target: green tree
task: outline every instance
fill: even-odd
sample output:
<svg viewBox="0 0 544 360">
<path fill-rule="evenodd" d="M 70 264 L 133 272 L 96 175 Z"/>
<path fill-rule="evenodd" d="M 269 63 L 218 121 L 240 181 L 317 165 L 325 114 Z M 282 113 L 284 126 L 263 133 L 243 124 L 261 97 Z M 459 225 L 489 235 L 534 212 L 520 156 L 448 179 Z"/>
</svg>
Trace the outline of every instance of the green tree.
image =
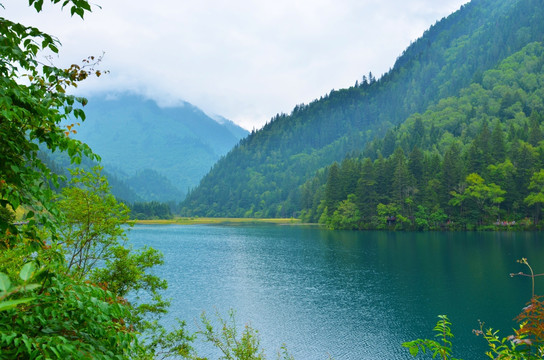
<svg viewBox="0 0 544 360">
<path fill-rule="evenodd" d="M 421 187 L 423 183 L 424 173 L 424 156 L 422 151 L 415 145 L 410 153 L 408 159 L 408 167 L 410 172 L 412 176 L 415 181 L 414 185 L 418 188 L 422 188 Z"/>
<path fill-rule="evenodd" d="M 0 207 L 15 211 L 22 206 L 26 211 L 26 220 L 39 222 L 47 228 L 53 228 L 50 215 L 55 214 L 47 179 L 57 184 L 58 178 L 38 157 L 39 146 L 43 146 L 52 151 L 57 150 L 67 152 L 73 162 L 79 162 L 81 155 L 94 157 L 88 146 L 70 137 L 71 125 L 63 126 L 62 122 L 72 116 L 77 120 L 85 120 L 84 112 L 75 105 L 85 105 L 87 100 L 67 94 L 67 88 L 72 87 L 92 74 L 100 75 L 100 71 L 93 68 L 98 59 L 90 58 L 82 66 L 73 65 L 66 70 L 38 61 L 37 56 L 40 51 L 51 51 L 56 54 L 60 48 L 58 40 L 34 27 L 24 25 L 2 18 L 0 24 L 0 100 Z M 70 8 L 70 12 L 83 18 L 85 12 L 90 11 L 90 3 L 85 0 L 65 0 L 62 5 Z M 0 217 L 0 233 L 18 234 L 19 230 Z M 30 0 L 29 2 L 39 13 L 43 5 L 44 0 Z M 26 227 L 27 232 L 35 231 L 36 227 Z M 50 0 L 56 4 L 61 0 Z M 28 235 L 36 239 L 36 235 Z"/>
<path fill-rule="evenodd" d="M 0 357 L 4 359 L 61 358 L 128 359 L 138 348 L 135 334 L 124 322 L 130 315 L 130 307 L 117 299 L 116 295 L 98 286 L 78 282 L 59 272 L 52 273 L 55 269 L 49 263 L 36 280 L 40 288 L 32 291 L 33 298 L 31 302 L 0 312 Z"/>
<path fill-rule="evenodd" d="M 340 171 L 338 163 L 334 162 L 331 166 L 329 170 L 325 190 L 325 205 L 327 209 L 327 215 L 329 216 L 333 214 L 338 204 L 342 199 L 342 186 L 340 176 Z"/>
<path fill-rule="evenodd" d="M 395 134 L 392 130 L 388 130 L 384 138 L 383 142 L 382 153 L 383 157 L 389 157 L 395 151 L 396 145 L 396 139 Z"/>
<path fill-rule="evenodd" d="M 428 230 L 430 229 L 429 218 L 428 209 L 421 205 L 417 205 L 417 210 L 415 214 L 415 225 L 417 230 Z"/>
<path fill-rule="evenodd" d="M 524 201 L 530 206 L 535 206 L 535 211 L 534 222 L 538 223 L 539 219 L 540 211 L 542 204 L 544 204 L 544 169 L 540 169 L 539 171 L 534 173 L 530 180 L 529 189 L 532 190 L 529 194 Z"/>
<path fill-rule="evenodd" d="M 402 226 L 403 223 L 407 222 L 407 219 L 402 216 L 400 212 L 400 207 L 393 203 L 389 204 L 385 204 L 379 203 L 377 206 L 377 217 L 376 221 L 379 229 L 385 229 L 394 224 L 397 226 Z"/>
<path fill-rule="evenodd" d="M 518 190 L 513 195 L 517 196 L 513 200 L 518 211 L 525 212 L 524 204 L 525 206 L 526 204 L 524 200 L 529 194 L 530 179 L 536 170 L 535 164 L 537 163 L 537 154 L 534 148 L 529 144 L 523 141 L 519 141 L 513 144 L 511 159 L 516 169 L 515 174 L 515 181 Z"/>
<path fill-rule="evenodd" d="M 375 212 L 378 197 L 376 189 L 377 185 L 372 161 L 368 158 L 364 158 L 361 169 L 361 174 L 357 184 L 356 193 L 356 204 L 362 216 L 366 218 L 364 222 L 368 222 L 369 219 Z"/>
<path fill-rule="evenodd" d="M 461 151 L 459 146 L 457 143 L 453 143 L 447 150 L 444 155 L 440 180 L 442 186 L 441 197 L 443 206 L 447 205 L 450 199 L 450 193 L 461 183 L 464 178 L 464 168 L 461 156 Z"/>
<path fill-rule="evenodd" d="M 506 159 L 504 162 L 493 165 L 488 165 L 489 180 L 494 183 L 501 187 L 506 193 L 504 203 L 500 205 L 507 210 L 513 211 L 513 199 L 518 191 L 515 181 L 516 173 L 516 169 L 510 159 Z"/>
<path fill-rule="evenodd" d="M 257 331 L 253 328 L 246 324 L 240 335 L 236 321 L 234 311 L 230 310 L 226 319 L 217 314 L 217 318 L 218 326 L 214 326 L 211 319 L 203 312 L 201 316 L 201 322 L 204 327 L 197 334 L 203 336 L 205 341 L 219 349 L 222 354 L 219 360 L 262 360 L 267 359 L 260 344 L 260 337 Z M 278 353 L 277 359 L 290 360 L 295 360 L 288 352 L 285 346 L 282 346 L 281 353 Z"/>
<path fill-rule="evenodd" d="M 467 173 L 477 173 L 482 174 L 485 172 L 487 164 L 491 163 L 492 157 L 490 139 L 491 141 L 491 134 L 488 127 L 487 121 L 484 120 L 479 133 L 474 139 L 470 145 L 467 155 Z"/>
<path fill-rule="evenodd" d="M 138 351 L 149 356 L 158 351 L 165 355 L 189 355 L 191 348 L 189 342 L 193 339 L 185 331 L 183 322 L 174 330 L 168 331 L 154 318 L 168 312 L 169 301 L 163 299 L 161 292 L 167 288 L 167 282 L 150 272 L 155 267 L 163 264 L 163 255 L 153 248 L 145 247 L 135 250 L 126 245 L 126 232 L 125 227 L 129 219 L 128 208 L 123 204 L 118 202 L 111 193 L 109 185 L 105 177 L 100 174 L 101 168 L 96 166 L 89 172 L 79 169 L 71 170 L 72 178 L 68 186 L 62 190 L 58 203 L 63 216 L 59 225 L 59 239 L 57 243 L 61 248 L 67 259 L 66 270 L 71 277 L 79 281 L 90 281 L 107 289 L 119 298 L 131 297 L 130 315 L 123 320 L 140 334 L 141 340 Z M 169 342 L 160 342 L 162 337 Z M 156 347 L 160 343 L 161 349 Z"/>
<path fill-rule="evenodd" d="M 377 196 L 378 202 L 387 203 L 391 201 L 391 190 L 393 174 L 393 170 L 391 166 L 389 161 L 386 161 L 380 154 L 374 162 L 374 172 L 377 186 L 376 187 Z"/>
<path fill-rule="evenodd" d="M 413 178 L 409 170 L 405 156 L 403 151 L 400 147 L 395 150 L 395 152 L 391 158 L 392 163 L 394 167 L 394 172 L 393 176 L 392 183 L 393 200 L 402 207 L 400 209 L 404 209 L 405 204 L 405 200 L 413 195 Z"/>
<path fill-rule="evenodd" d="M 488 215 L 494 216 L 498 215 L 499 210 L 498 205 L 504 201 L 504 197 L 505 191 L 495 184 L 494 183 L 486 184 L 483 178 L 475 173 L 467 175 L 466 182 L 467 185 L 462 193 L 452 192 L 453 199 L 451 201 L 452 205 L 459 206 L 468 200 L 473 202 L 477 207 L 478 211 L 479 222 L 481 222 L 483 216 Z"/>
<path fill-rule="evenodd" d="M 353 158 L 347 158 L 342 161 L 340 168 L 339 175 L 341 182 L 341 189 L 342 189 L 340 197 L 342 199 L 346 199 L 349 194 L 353 194 L 356 192 L 357 182 L 359 178 L 360 174 L 360 162 Z"/>
<path fill-rule="evenodd" d="M 126 240 L 125 231 L 122 226 L 129 221 L 129 209 L 123 203 L 119 203 L 111 193 L 107 179 L 100 174 L 101 168 L 95 166 L 90 173 L 79 169 L 71 170 L 72 179 L 69 185 L 63 189 L 58 202 L 58 207 L 64 216 L 59 223 L 59 243 L 66 252 L 68 271 L 77 279 L 85 279 L 91 271 L 97 267 L 97 263 L 110 259 L 113 255 L 113 248 L 119 245 L 121 241 Z"/>
<path fill-rule="evenodd" d="M 360 228 L 361 216 L 359 211 L 355 203 L 356 196 L 354 194 L 350 194 L 346 200 L 341 201 L 337 209 L 329 220 L 327 224 L 329 228 L 334 229 L 341 229 L 352 230 Z"/>
<path fill-rule="evenodd" d="M 538 146 L 539 142 L 543 140 L 543 135 L 540 126 L 540 116 L 536 111 L 532 111 L 532 112 L 529 118 L 529 124 L 530 122 L 529 129 L 528 140 L 529 144 L 530 144 L 535 147 Z"/>
<path fill-rule="evenodd" d="M 506 144 L 504 132 L 503 132 L 500 121 L 497 120 L 494 124 L 493 129 L 491 135 L 491 139 L 490 141 L 492 161 L 494 163 L 500 163 L 505 161 L 506 151 Z"/>
<path fill-rule="evenodd" d="M 414 124 L 411 130 L 410 131 L 410 143 L 411 147 L 420 147 L 422 144 L 424 140 L 425 136 L 425 130 L 422 118 L 419 114 L 416 114 Z"/>
<path fill-rule="evenodd" d="M 39 147 L 66 152 L 73 162 L 79 162 L 81 155 L 94 156 L 88 147 L 70 137 L 72 125 L 62 126 L 62 122 L 72 116 L 78 121 L 84 120 L 84 113 L 80 108 L 87 100 L 66 94 L 68 89 L 92 74 L 101 75 L 93 67 L 98 59 L 90 58 L 81 66 L 76 65 L 63 69 L 37 61 L 39 51 L 58 52 L 59 41 L 34 27 L 22 25 L 3 18 L 0 22 L 0 204 L 1 212 L 23 211 L 28 224 L 20 228 L 14 226 L 9 216 L 0 216 L 0 271 L 9 278 L 16 279 L 15 273 L 24 268 L 30 258 L 36 265 L 35 283 L 40 287 L 30 289 L 24 294 L 20 292 L 10 293 L 0 301 L 0 308 L 8 302 L 32 299 L 0 311 L 0 353 L 3 358 L 76 358 L 121 359 L 128 358 L 139 348 L 135 332 L 124 323 L 130 316 L 130 307 L 113 293 L 92 283 L 81 282 L 66 273 L 65 260 L 54 244 L 57 235 L 55 221 L 59 214 L 53 201 L 49 183 L 57 184 L 58 178 L 38 156 Z M 72 15 L 82 16 L 91 9 L 87 0 L 64 0 L 61 5 L 69 8 Z M 43 7 L 44 0 L 29 0 L 39 13 Z M 23 283 L 27 276 L 19 276 Z M 61 0 L 51 0 L 55 5 Z"/>
</svg>

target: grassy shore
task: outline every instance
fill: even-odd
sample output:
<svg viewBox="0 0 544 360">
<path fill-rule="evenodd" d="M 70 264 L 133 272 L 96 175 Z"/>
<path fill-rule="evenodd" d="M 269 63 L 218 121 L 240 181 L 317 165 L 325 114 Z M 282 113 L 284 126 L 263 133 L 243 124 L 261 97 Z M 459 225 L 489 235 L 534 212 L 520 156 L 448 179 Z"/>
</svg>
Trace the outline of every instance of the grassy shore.
<svg viewBox="0 0 544 360">
<path fill-rule="evenodd" d="M 268 219 L 252 218 L 221 218 L 199 217 L 176 217 L 176 218 L 164 220 L 160 219 L 156 220 L 136 220 L 135 224 L 161 224 L 166 225 L 170 224 L 185 225 L 212 224 L 220 225 L 253 224 L 266 224 L 289 225 L 293 225 L 302 224 L 299 219 L 291 218 L 272 218 Z"/>
</svg>

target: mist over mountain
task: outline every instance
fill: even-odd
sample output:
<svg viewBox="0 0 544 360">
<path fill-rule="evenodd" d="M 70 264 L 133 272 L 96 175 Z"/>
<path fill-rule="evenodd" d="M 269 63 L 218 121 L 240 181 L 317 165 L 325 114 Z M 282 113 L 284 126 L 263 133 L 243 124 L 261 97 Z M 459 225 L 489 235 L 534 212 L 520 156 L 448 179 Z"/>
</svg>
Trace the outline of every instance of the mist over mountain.
<svg viewBox="0 0 544 360">
<path fill-rule="evenodd" d="M 378 79 L 371 72 L 348 89 L 333 91 L 312 103 L 296 106 L 290 114 L 278 114 L 259 131 L 254 132 L 240 142 L 228 155 L 221 159 L 188 196 L 184 203 L 186 215 L 278 217 L 296 215 L 301 209 L 301 185 L 316 174 L 317 170 L 343 159 L 348 155 L 361 153 L 368 142 L 384 136 L 388 130 L 400 125 L 413 114 L 425 112 L 427 108 L 445 98 L 456 95 L 471 83 L 480 81 L 484 72 L 497 67 L 499 63 L 532 42 L 544 41 L 544 7 L 541 0 L 473 0 L 451 15 L 437 22 L 401 54 L 391 70 Z"/>
<path fill-rule="evenodd" d="M 174 107 L 162 108 L 152 101 L 136 95 L 125 93 L 90 97 L 88 104 L 84 109 L 87 117 L 77 128 L 76 138 L 88 144 L 101 158 L 101 163 L 107 173 L 124 183 L 141 199 L 147 201 L 181 201 L 188 189 L 196 186 L 200 180 L 220 157 L 224 155 L 248 133 L 227 119 L 223 119 L 221 124 L 193 105 L 186 103 Z"/>
</svg>

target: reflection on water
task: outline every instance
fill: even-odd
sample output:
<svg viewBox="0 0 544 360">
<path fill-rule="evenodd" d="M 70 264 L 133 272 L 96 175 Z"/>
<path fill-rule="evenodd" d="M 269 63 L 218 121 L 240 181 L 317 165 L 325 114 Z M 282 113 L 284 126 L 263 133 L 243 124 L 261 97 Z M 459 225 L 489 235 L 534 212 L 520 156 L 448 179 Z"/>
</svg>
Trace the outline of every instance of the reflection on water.
<svg viewBox="0 0 544 360">
<path fill-rule="evenodd" d="M 478 318 L 507 335 L 514 325 L 512 321 L 531 295 L 530 279 L 524 278 L 509 278 L 508 273 L 525 270 L 515 259 L 527 257 L 535 269 L 544 271 L 544 249 L 538 233 L 461 233 L 335 232 L 305 227 L 269 226 L 230 227 L 226 226 L 136 226 L 128 235 L 135 245 L 148 244 L 165 253 L 165 265 L 158 271 L 170 284 L 167 296 L 172 298 L 171 318 L 183 318 L 194 331 L 202 310 L 212 315 L 216 310 L 225 315 L 230 308 L 235 309 L 239 323 L 249 322 L 259 332 L 270 359 L 284 342 L 296 359 L 327 359 L 329 354 L 336 359 L 410 359 L 408 352 L 400 346 L 401 342 L 421 337 L 433 337 L 432 329 L 439 314 L 447 314 L 453 323 L 455 357 L 467 359 L 484 359 L 485 341 L 472 335 L 471 331 L 478 326 Z M 201 351 L 212 351 L 205 347 Z"/>
</svg>

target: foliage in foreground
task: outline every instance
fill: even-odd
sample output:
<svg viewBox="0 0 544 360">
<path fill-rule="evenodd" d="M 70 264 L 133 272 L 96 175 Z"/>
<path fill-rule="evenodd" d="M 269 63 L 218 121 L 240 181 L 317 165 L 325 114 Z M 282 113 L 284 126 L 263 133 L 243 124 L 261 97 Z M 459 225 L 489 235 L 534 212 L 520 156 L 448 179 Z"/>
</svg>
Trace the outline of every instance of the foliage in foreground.
<svg viewBox="0 0 544 360">
<path fill-rule="evenodd" d="M 123 225 L 127 218 L 127 211 L 111 197 L 109 190 L 96 174 L 78 174 L 81 182 L 66 189 L 56 200 L 51 186 L 57 186 L 60 179 L 38 155 L 40 147 L 67 153 L 72 163 L 79 163 L 83 155 L 97 159 L 88 146 L 72 138 L 74 124 L 64 125 L 68 120 L 85 121 L 85 115 L 81 107 L 88 101 L 68 94 L 68 90 L 90 75 L 101 76 L 101 71 L 93 69 L 100 59 L 89 57 L 82 64 L 63 69 L 37 60 L 43 53 L 59 51 L 59 40 L 35 28 L 0 18 L 0 345 L 0 359 L 96 358 L 113 359 L 137 358 L 154 351 L 141 336 L 150 332 L 149 339 L 162 332 L 150 316 L 163 313 L 167 304 L 157 293 L 166 286 L 163 281 L 149 274 L 147 270 L 163 261 L 154 249 L 134 251 L 123 246 Z M 70 14 L 82 17 L 92 8 L 87 0 L 49 0 L 70 9 Z M 152 300 L 145 302 L 128 302 L 124 296 L 134 292 L 146 292 Z M 181 345 L 186 343 L 184 333 L 176 332 L 176 342 L 167 351 L 179 353 Z M 28 0 L 30 4 L 40 13 L 44 0 Z M 14 222 L 16 213 L 24 215 L 19 225 Z M 104 265 L 99 271 L 98 264 Z"/>
<path fill-rule="evenodd" d="M 160 317 L 167 311 L 168 303 L 160 294 L 168 285 L 149 271 L 162 263 L 162 254 L 151 248 L 133 249 L 125 245 L 125 224 L 128 219 L 128 209 L 112 196 L 108 185 L 98 168 L 88 172 L 75 170 L 70 184 L 56 197 L 52 188 L 65 180 L 56 174 L 38 155 L 40 147 L 67 153 L 72 163 L 79 163 L 82 155 L 97 159 L 88 146 L 72 138 L 74 124 L 64 126 L 65 121 L 73 119 L 84 122 L 86 116 L 81 108 L 87 101 L 67 94 L 67 90 L 91 75 L 100 76 L 101 72 L 93 68 L 100 59 L 89 57 L 82 66 L 74 65 L 66 69 L 44 64 L 37 59 L 41 51 L 58 52 L 59 40 L 37 29 L 0 18 L 0 355 L 0 359 L 163 359 L 175 357 L 199 359 L 190 346 L 195 336 L 188 335 L 182 322 L 172 330 L 161 326 Z M 69 8 L 72 15 L 83 17 L 92 7 L 87 0 L 49 0 L 54 4 Z M 30 4 L 40 13 L 45 0 L 29 0 Z M 22 214 L 22 222 L 15 224 L 15 213 Z M 251 352 L 242 351 L 239 356 L 253 356 Z"/>
<path fill-rule="evenodd" d="M 42 291 L 34 291 L 34 296 L 16 307 L 8 308 L 2 307 L 4 311 L 0 314 L 0 358 L 5 359 L 75 358 L 91 358 L 99 359 L 128 358 L 135 350 L 136 343 L 133 330 L 123 321 L 130 316 L 130 306 L 118 300 L 114 294 L 100 287 L 80 283 L 66 276 L 49 272 L 43 275 L 39 284 Z"/>
<path fill-rule="evenodd" d="M 53 194 L 49 184 L 57 185 L 59 178 L 38 158 L 39 145 L 54 151 L 66 152 L 72 161 L 77 163 L 82 155 L 97 158 L 86 145 L 70 137 L 73 125 L 62 126 L 65 120 L 83 121 L 86 115 L 78 106 L 84 106 L 87 100 L 67 94 L 67 90 L 91 75 L 100 76 L 100 71 L 93 69 L 97 59 L 93 57 L 84 60 L 82 65 L 73 65 L 65 70 L 39 61 L 38 56 L 42 51 L 58 53 L 58 40 L 34 27 L 20 24 L 1 17 L 0 25 L 0 251 L 0 359 L 81 358 L 128 358 L 138 344 L 136 333 L 126 321 L 130 316 L 130 307 L 126 302 L 104 287 L 74 278 L 66 269 L 63 254 L 55 244 L 58 238 L 57 225 L 62 216 L 52 198 Z M 65 0 L 62 5 L 70 9 L 71 14 L 83 17 L 91 8 L 87 0 Z M 23 225 L 15 226 L 13 212 L 24 212 Z M 40 13 L 44 0 L 28 0 Z M 61 0 L 50 0 L 55 5 Z"/>
<path fill-rule="evenodd" d="M 514 329 L 514 334 L 504 337 L 499 336 L 499 330 L 484 329 L 484 325 L 481 321 L 479 329 L 473 330 L 474 334 L 483 337 L 487 343 L 489 348 L 486 354 L 490 359 L 505 360 L 541 360 L 544 356 L 544 297 L 534 295 L 534 278 L 543 274 L 534 274 L 526 258 L 522 258 L 519 262 L 527 266 L 530 270 L 530 275 L 522 272 L 509 275 L 514 276 L 526 276 L 531 277 L 533 285 L 533 292 L 532 297 L 528 304 L 516 318 L 519 323 L 519 328 Z M 430 354 L 433 359 L 437 357 L 442 360 L 458 360 L 452 356 L 452 341 L 453 335 L 450 328 L 451 323 L 446 315 L 439 315 L 439 320 L 434 329 L 438 340 L 428 339 L 418 339 L 403 343 L 402 346 L 407 348 L 412 356 L 416 357 L 420 354 Z"/>
<path fill-rule="evenodd" d="M 425 353 L 428 351 L 432 353 L 432 357 L 436 359 L 436 356 L 444 360 L 448 359 L 457 360 L 451 356 L 452 350 L 452 343 L 450 339 L 453 337 L 450 327 L 451 323 L 446 315 L 439 315 L 439 320 L 433 330 L 437 333 L 436 335 L 439 339 L 439 341 L 428 339 L 419 339 L 412 341 L 403 343 L 402 346 L 407 347 L 411 355 L 415 357 L 421 352 Z"/>
<path fill-rule="evenodd" d="M 204 327 L 196 334 L 203 336 L 204 340 L 212 345 L 222 353 L 220 360 L 262 360 L 266 359 L 264 351 L 260 345 L 260 338 L 257 330 L 246 324 L 240 334 L 235 319 L 234 311 L 231 310 L 226 318 L 221 317 L 220 314 L 216 314 L 218 324 L 215 328 L 210 318 L 204 313 L 201 316 L 201 322 Z M 288 352 L 284 345 L 277 355 L 277 359 L 290 360 L 295 360 Z"/>
<path fill-rule="evenodd" d="M 133 250 L 124 246 L 121 226 L 126 220 L 126 209 L 114 203 L 98 174 L 82 175 L 83 183 L 74 183 L 56 202 L 48 185 L 59 180 L 37 156 L 39 145 L 44 145 L 51 150 L 67 151 L 73 162 L 77 162 L 81 154 L 92 155 L 89 148 L 69 137 L 72 126 L 62 127 L 61 122 L 71 114 L 84 121 L 84 111 L 72 107 L 77 103 L 84 105 L 86 100 L 66 95 L 66 89 L 87 77 L 91 71 L 76 65 L 66 69 L 41 64 L 36 57 L 39 51 L 47 49 L 57 53 L 58 41 L 37 29 L 1 19 L 0 24 L 0 153 L 0 321 L 0 359 L 90 358 L 105 359 L 149 359 L 175 357 L 199 359 L 190 346 L 194 338 L 185 333 L 183 323 L 172 331 L 161 326 L 158 317 L 166 311 L 167 303 L 158 292 L 167 285 L 147 272 L 163 260 L 154 249 Z M 541 300 L 535 298 L 522 317 L 523 328 L 512 338 L 498 340 L 493 332 L 485 334 L 496 354 L 521 354 L 519 358 L 533 359 L 541 351 L 542 335 L 540 321 L 544 312 Z M 220 321 L 219 332 L 204 318 L 205 330 L 200 334 L 221 350 L 225 359 L 258 359 L 264 357 L 256 331 L 247 326 L 239 336 L 235 323 Z M 66 0 L 61 4 L 71 7 L 71 13 L 81 16 L 91 8 L 87 0 Z M 15 227 L 13 211 L 23 210 L 26 224 Z M 445 358 L 451 354 L 445 350 L 450 343 L 438 344 L 419 342 L 425 346 L 436 346 Z M 28 0 L 40 12 L 44 0 Z M 131 303 L 124 299 L 128 294 L 137 294 Z M 286 359 L 292 359 L 285 351 L 280 356 Z M 51 0 L 55 5 L 62 1 Z M 91 65 L 92 57 L 86 64 Z"/>
</svg>

